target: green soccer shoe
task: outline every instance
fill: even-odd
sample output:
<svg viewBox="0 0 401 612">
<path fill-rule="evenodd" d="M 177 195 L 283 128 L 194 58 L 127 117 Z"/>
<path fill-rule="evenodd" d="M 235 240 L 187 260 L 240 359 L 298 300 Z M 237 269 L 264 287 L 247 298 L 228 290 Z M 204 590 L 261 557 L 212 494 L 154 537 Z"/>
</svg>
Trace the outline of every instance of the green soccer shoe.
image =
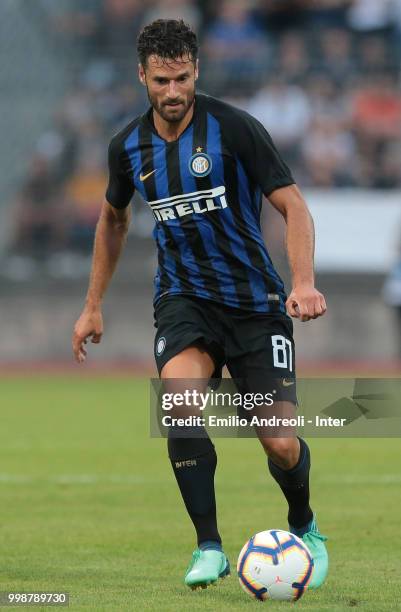
<svg viewBox="0 0 401 612">
<path fill-rule="evenodd" d="M 314 516 L 309 529 L 301 538 L 308 548 L 314 561 L 314 566 L 311 579 L 307 589 L 317 589 L 323 584 L 327 576 L 328 570 L 328 554 L 324 542 L 327 541 L 327 537 L 321 534 L 318 529 L 315 516 Z M 292 531 L 297 535 L 296 530 Z"/>
<path fill-rule="evenodd" d="M 218 578 L 222 579 L 230 575 L 230 565 L 228 559 L 222 551 L 214 550 L 206 550 L 197 549 L 193 552 L 192 558 L 184 579 L 185 584 L 193 590 L 204 589 L 211 585 L 216 585 Z"/>
</svg>

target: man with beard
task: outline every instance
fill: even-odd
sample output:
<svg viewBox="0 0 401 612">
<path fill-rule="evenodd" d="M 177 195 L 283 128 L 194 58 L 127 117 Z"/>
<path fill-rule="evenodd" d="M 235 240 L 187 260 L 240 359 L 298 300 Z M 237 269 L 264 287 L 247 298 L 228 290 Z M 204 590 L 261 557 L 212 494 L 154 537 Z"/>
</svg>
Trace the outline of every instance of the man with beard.
<svg viewBox="0 0 401 612">
<path fill-rule="evenodd" d="M 83 363 L 87 355 L 84 345 L 90 337 L 93 343 L 100 342 L 103 330 L 101 303 L 123 246 L 130 218 L 128 205 L 136 188 L 154 213 L 158 261 L 154 302 L 156 329 L 154 352 L 161 381 L 197 380 L 199 390 L 220 379 L 222 367 L 226 365 L 233 379 L 241 380 L 242 391 L 253 392 L 268 389 L 279 378 L 282 382 L 280 407 L 290 417 L 296 405 L 294 350 L 291 315 L 305 322 L 325 314 L 325 297 L 314 288 L 313 256 L 314 244 L 313 222 L 298 187 L 263 126 L 250 115 L 208 95 L 194 93 L 198 75 L 197 40 L 191 29 L 180 20 L 158 20 L 145 27 L 138 38 L 139 78 L 147 90 L 151 108 L 112 138 L 109 149 L 109 182 L 96 233 L 92 269 L 86 304 L 74 330 L 73 347 L 76 360 Z M 196 530 L 198 544 L 184 579 L 191 588 L 203 588 L 231 573 L 217 526 L 214 479 L 217 460 L 215 449 L 205 430 L 169 430 L 168 452 L 184 503 Z M 309 503 L 310 452 L 307 443 L 295 435 L 278 437 L 257 434 L 268 458 L 268 468 L 287 499 L 289 530 L 306 541 L 315 562 L 309 588 L 316 588 L 324 582 L 328 568 L 327 552 Z M 282 214 L 287 222 L 287 246 L 293 285 L 289 298 L 271 260 L 261 235 L 260 216 L 263 193 Z"/>
</svg>

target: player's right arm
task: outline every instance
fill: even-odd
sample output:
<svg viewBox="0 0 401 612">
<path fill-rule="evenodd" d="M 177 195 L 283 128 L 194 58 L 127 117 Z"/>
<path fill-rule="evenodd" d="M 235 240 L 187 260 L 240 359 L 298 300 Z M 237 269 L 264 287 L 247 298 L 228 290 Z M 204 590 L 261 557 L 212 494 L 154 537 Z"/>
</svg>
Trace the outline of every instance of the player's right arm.
<svg viewBox="0 0 401 612">
<path fill-rule="evenodd" d="M 124 149 L 122 139 L 117 135 L 111 142 L 109 148 L 109 182 L 106 194 L 96 229 L 92 265 L 88 290 L 84 308 L 74 327 L 72 342 L 74 357 L 78 363 L 84 362 L 87 354 L 84 346 L 90 337 L 92 343 L 99 343 L 103 334 L 102 301 L 115 269 L 124 245 L 129 226 L 132 211 L 128 205 L 134 193 L 134 185 L 125 172 L 122 160 Z"/>
<path fill-rule="evenodd" d="M 130 208 L 118 209 L 112 206 L 105 200 L 103 204 L 96 230 L 92 266 L 88 290 L 84 308 L 75 325 L 72 342 L 74 355 L 77 362 L 82 363 L 85 359 L 87 354 L 84 346 L 90 337 L 92 343 L 100 343 L 103 331 L 102 302 L 105 293 L 114 272 L 125 242 L 130 220 Z"/>
</svg>

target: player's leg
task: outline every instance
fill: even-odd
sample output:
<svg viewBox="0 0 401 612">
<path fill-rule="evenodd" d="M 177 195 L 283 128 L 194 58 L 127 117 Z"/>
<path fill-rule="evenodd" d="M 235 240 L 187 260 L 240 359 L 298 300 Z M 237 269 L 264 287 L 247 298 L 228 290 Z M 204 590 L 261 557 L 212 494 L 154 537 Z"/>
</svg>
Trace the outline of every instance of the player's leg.
<svg viewBox="0 0 401 612">
<path fill-rule="evenodd" d="M 291 418 L 295 416 L 296 399 L 295 356 L 291 319 L 283 315 L 278 314 L 254 320 L 250 317 L 236 316 L 232 331 L 233 339 L 228 356 L 227 364 L 232 378 L 238 378 L 243 391 L 254 393 L 275 393 L 273 406 L 266 405 L 259 410 L 259 416 L 271 416 Z M 328 565 L 327 551 L 323 542 L 326 538 L 319 534 L 310 505 L 309 473 L 310 469 L 310 452 L 307 443 L 296 436 L 296 432 L 287 428 L 282 429 L 274 428 L 273 433 L 264 428 L 258 428 L 257 434 L 268 457 L 268 468 L 273 477 L 279 485 L 287 501 L 289 509 L 288 516 L 290 531 L 307 540 L 315 561 L 315 568 L 310 585 L 315 588 L 323 583 L 327 573 Z"/>
<path fill-rule="evenodd" d="M 268 459 L 268 467 L 271 474 L 279 485 L 288 503 L 288 522 L 292 531 L 301 537 L 308 531 L 313 518 L 313 514 L 310 504 L 309 474 L 310 470 L 310 452 L 307 443 L 302 439 L 297 437 L 295 427 L 282 426 L 283 419 L 290 420 L 296 417 L 295 403 L 288 401 L 284 401 L 281 397 L 279 401 L 275 400 L 273 404 L 255 407 L 253 411 L 261 423 L 265 419 L 275 417 L 277 425 L 271 426 L 255 426 L 255 431 L 263 447 Z M 280 391 L 279 387 L 283 385 L 280 379 L 275 380 L 269 372 L 264 372 L 263 380 L 258 380 L 260 375 L 254 376 L 248 370 L 249 378 L 246 384 L 248 391 L 267 393 L 274 389 L 276 398 Z M 258 357 L 250 355 L 248 359 L 257 362 Z M 285 393 L 293 393 L 288 391 L 284 389 Z"/>
<path fill-rule="evenodd" d="M 211 541 L 217 548 L 221 548 L 221 539 L 217 528 L 214 486 L 214 477 L 217 461 L 215 449 L 204 427 L 171 427 L 169 431 L 168 444 L 168 451 L 173 470 L 187 510 L 196 530 L 198 545 Z M 167 384 L 169 392 L 179 392 L 179 388 L 187 382 L 200 393 L 206 391 L 208 381 L 212 375 L 215 367 L 212 359 L 206 351 L 201 351 L 198 347 L 192 346 L 185 349 L 166 363 L 161 372 L 161 378 L 165 389 Z"/>
<path fill-rule="evenodd" d="M 170 428 L 168 442 L 168 451 L 173 470 L 187 510 L 196 530 L 198 546 L 194 553 L 185 577 L 185 583 L 192 588 L 205 588 L 210 584 L 229 574 L 230 570 L 228 561 L 222 550 L 221 538 L 217 527 L 214 478 L 217 461 L 215 449 L 205 429 L 201 427 L 194 428 Z M 173 357 L 162 367 L 161 374 L 164 388 L 167 384 L 169 392 L 178 392 L 186 381 L 199 392 L 205 391 L 209 380 L 215 369 L 215 363 L 206 350 L 202 350 L 199 346 L 189 346 Z"/>
<path fill-rule="evenodd" d="M 310 488 L 309 483 L 310 461 L 310 451 L 306 442 L 295 435 L 295 431 L 287 431 L 281 427 L 272 428 L 256 428 L 256 432 L 268 459 L 268 467 L 271 474 L 282 490 L 288 504 L 288 522 L 292 530 L 300 536 L 306 531 L 313 518 L 313 513 L 310 506 Z M 274 406 L 266 408 L 265 413 L 269 412 L 279 418 L 283 415 L 287 418 L 296 418 L 295 407 L 292 402 L 277 402 Z"/>
<path fill-rule="evenodd" d="M 200 391 L 205 391 L 210 378 L 221 378 L 221 369 L 225 360 L 224 345 L 213 304 L 191 296 L 167 296 L 155 305 L 155 325 L 157 329 L 155 340 L 155 357 L 158 370 L 163 386 L 172 391 L 177 388 L 180 392 L 186 385 Z M 185 583 L 193 588 L 204 587 L 229 573 L 229 563 L 221 549 L 221 539 L 217 528 L 214 477 L 217 460 L 214 447 L 204 428 L 197 427 L 187 430 L 183 428 L 169 429 L 168 449 L 173 469 L 186 507 L 196 529 L 198 545 L 185 578 Z M 173 411 L 182 413 L 182 408 L 174 406 Z M 186 407 L 187 411 L 194 413 L 194 407 Z"/>
<path fill-rule="evenodd" d="M 269 394 L 273 399 L 273 405 L 255 406 L 251 412 L 260 419 L 275 417 L 277 423 L 283 423 L 282 419 L 290 419 L 295 417 L 296 388 L 295 371 L 295 354 L 292 333 L 292 324 L 288 317 L 278 314 L 270 317 L 253 319 L 249 317 L 236 316 L 236 324 L 233 330 L 235 337 L 235 346 L 240 346 L 241 352 L 229 355 L 228 366 L 231 375 L 235 379 L 242 393 Z M 297 438 L 295 429 L 282 426 L 254 428 L 268 457 L 269 470 L 282 489 L 289 505 L 288 521 L 291 527 L 298 530 L 306 529 L 313 517 L 309 502 L 309 484 L 310 454 L 308 446 L 304 441 Z"/>
<path fill-rule="evenodd" d="M 314 570 L 308 588 L 317 588 L 322 585 L 328 573 L 328 555 L 324 542 L 328 539 L 320 533 L 317 527 L 316 520 L 310 506 L 309 474 L 310 470 L 310 452 L 307 443 L 301 438 L 292 437 L 272 438 L 260 436 L 260 441 L 268 457 L 268 465 L 270 473 L 279 485 L 287 501 L 289 509 L 288 516 L 289 530 L 302 539 L 307 545 L 312 555 L 314 562 Z"/>
<path fill-rule="evenodd" d="M 310 461 L 310 453 L 308 445 L 303 439 L 294 437 L 276 438 L 259 437 L 260 441 L 268 458 L 268 467 L 271 474 L 280 487 L 288 503 L 288 523 L 292 532 L 301 537 L 308 531 L 313 519 L 313 514 L 310 504 L 310 488 L 309 483 Z"/>
</svg>

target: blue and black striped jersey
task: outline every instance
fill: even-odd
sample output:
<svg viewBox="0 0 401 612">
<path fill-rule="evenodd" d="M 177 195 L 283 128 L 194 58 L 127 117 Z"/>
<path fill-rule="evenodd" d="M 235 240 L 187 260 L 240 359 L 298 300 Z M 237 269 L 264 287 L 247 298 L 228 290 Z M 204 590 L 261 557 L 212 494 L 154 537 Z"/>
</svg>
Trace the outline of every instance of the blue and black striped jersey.
<svg viewBox="0 0 401 612">
<path fill-rule="evenodd" d="M 163 296 L 171 294 L 187 294 L 217 301 L 230 306 L 263 313 L 273 310 L 285 312 L 286 297 L 282 281 L 273 265 L 262 236 L 260 224 L 262 193 L 268 196 L 274 190 L 294 183 L 290 171 L 279 155 L 268 133 L 258 121 L 247 113 L 207 95 L 196 94 L 193 120 L 175 142 L 168 142 L 161 138 L 154 128 L 152 109 L 132 122 L 112 139 L 109 148 L 109 163 L 110 177 L 105 199 L 112 205 L 120 209 L 128 205 L 135 190 L 139 191 L 153 212 L 155 222 L 154 235 L 158 250 L 158 269 L 155 279 L 155 303 Z"/>
</svg>

